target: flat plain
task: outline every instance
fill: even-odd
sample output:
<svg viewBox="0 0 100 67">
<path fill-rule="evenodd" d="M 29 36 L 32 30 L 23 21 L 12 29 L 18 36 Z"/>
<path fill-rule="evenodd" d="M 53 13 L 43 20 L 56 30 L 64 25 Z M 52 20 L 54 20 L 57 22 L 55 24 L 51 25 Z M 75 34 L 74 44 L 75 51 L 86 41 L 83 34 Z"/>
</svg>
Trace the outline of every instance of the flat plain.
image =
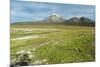
<svg viewBox="0 0 100 67">
<path fill-rule="evenodd" d="M 74 26 L 58 24 L 45 24 L 41 25 L 41 24 L 30 25 L 26 24 L 27 25 L 11 25 L 11 41 L 10 39 L 11 45 L 11 62 L 13 62 L 16 56 L 16 53 L 19 52 L 26 50 L 28 50 L 32 52 L 32 64 L 48 64 L 69 63 L 87 62 L 89 62 L 95 61 L 95 27 L 81 26 Z"/>
</svg>

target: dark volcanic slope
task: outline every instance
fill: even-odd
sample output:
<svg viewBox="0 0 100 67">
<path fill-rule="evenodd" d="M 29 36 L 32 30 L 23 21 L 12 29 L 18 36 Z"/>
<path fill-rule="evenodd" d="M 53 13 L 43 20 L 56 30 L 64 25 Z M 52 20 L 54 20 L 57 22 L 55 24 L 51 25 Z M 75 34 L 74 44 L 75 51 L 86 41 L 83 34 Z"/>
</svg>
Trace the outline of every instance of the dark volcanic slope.
<svg viewBox="0 0 100 67">
<path fill-rule="evenodd" d="M 69 25 L 75 25 L 88 26 L 95 26 L 95 22 L 90 19 L 89 19 L 85 17 L 79 17 L 81 18 L 76 17 L 72 17 L 72 18 L 64 22 Z"/>
</svg>

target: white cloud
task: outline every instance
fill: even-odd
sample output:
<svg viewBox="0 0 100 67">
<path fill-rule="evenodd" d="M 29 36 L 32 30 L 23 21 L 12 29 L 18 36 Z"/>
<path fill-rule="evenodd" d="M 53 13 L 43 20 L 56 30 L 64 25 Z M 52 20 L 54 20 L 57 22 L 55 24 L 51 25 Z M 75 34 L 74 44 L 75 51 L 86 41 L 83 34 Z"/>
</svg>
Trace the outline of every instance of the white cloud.
<svg viewBox="0 0 100 67">
<path fill-rule="evenodd" d="M 95 5 L 95 0 L 20 0 L 23 1 L 33 1 L 40 2 L 44 2 L 57 3 L 66 3 L 79 4 L 86 4 L 91 5 Z"/>
</svg>

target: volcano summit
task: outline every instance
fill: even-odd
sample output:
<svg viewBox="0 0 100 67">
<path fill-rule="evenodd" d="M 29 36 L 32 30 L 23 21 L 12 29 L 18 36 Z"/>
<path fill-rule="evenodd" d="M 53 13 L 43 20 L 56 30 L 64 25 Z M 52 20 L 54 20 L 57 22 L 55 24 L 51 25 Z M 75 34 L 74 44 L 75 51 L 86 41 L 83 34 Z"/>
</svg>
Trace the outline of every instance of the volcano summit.
<svg viewBox="0 0 100 67">
<path fill-rule="evenodd" d="M 43 20 L 43 22 L 45 22 L 52 23 L 57 22 L 61 23 L 66 21 L 63 17 L 56 13 L 52 13 L 52 14 Z"/>
</svg>

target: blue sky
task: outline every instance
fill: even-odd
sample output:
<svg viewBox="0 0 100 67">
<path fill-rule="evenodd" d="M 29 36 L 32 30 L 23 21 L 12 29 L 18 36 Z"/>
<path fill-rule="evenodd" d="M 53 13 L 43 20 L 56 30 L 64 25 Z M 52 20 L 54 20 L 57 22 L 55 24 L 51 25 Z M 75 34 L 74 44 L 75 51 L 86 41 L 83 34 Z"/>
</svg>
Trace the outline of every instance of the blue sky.
<svg viewBox="0 0 100 67">
<path fill-rule="evenodd" d="M 95 6 L 93 5 L 83 5 L 69 4 L 56 4 L 52 3 L 54 4 L 48 3 L 41 3 L 31 2 L 27 2 L 19 1 L 11 0 L 11 23 L 13 22 L 17 22 L 32 21 L 41 20 L 47 17 L 53 13 L 54 12 L 55 12 L 62 16 L 63 18 L 68 19 L 72 17 L 80 17 L 82 16 L 95 20 Z"/>
</svg>

